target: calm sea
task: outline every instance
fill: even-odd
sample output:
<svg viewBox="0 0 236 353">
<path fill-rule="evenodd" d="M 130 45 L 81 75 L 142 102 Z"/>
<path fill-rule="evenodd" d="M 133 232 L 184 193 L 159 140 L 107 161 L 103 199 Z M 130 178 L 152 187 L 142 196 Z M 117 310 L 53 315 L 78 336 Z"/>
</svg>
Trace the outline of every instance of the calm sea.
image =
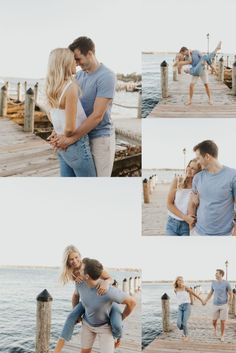
<svg viewBox="0 0 236 353">
<path fill-rule="evenodd" d="M 172 182 L 175 175 L 181 175 L 183 174 L 183 170 L 181 169 L 173 169 L 169 170 L 159 169 L 143 169 L 142 171 L 142 175 L 143 179 L 145 178 L 149 179 L 148 178 L 153 175 L 157 175 L 157 183 L 160 184 L 166 183 L 170 183 Z"/>
<path fill-rule="evenodd" d="M 164 60 L 168 63 L 170 67 L 173 63 L 173 59 L 175 58 L 175 54 L 171 54 L 159 53 L 148 54 L 142 53 L 142 117 L 145 118 L 152 110 L 156 104 L 157 104 L 161 97 L 160 72 L 160 65 Z M 223 54 L 225 62 L 228 55 L 229 59 L 229 65 L 231 68 L 234 61 L 234 54 Z M 172 78 L 172 71 L 173 70 L 169 69 L 169 80 L 173 79 Z M 220 58 L 223 55 L 219 55 Z"/>
<path fill-rule="evenodd" d="M 68 314 L 71 310 L 71 299 L 74 288 L 72 283 L 65 286 L 61 285 L 58 280 L 59 274 L 59 269 L 47 268 L 48 269 L 32 268 L 22 268 L 18 269 L 8 268 L 0 268 L 0 306 L 1 310 L 0 319 L 0 352 L 9 353 L 33 353 L 35 350 L 36 311 L 36 299 L 37 295 L 46 288 L 53 298 L 52 309 L 52 318 L 51 341 L 50 349 L 53 349 L 58 338 L 64 322 Z M 113 278 L 120 282 L 125 278 L 138 276 L 138 272 L 111 272 Z M 78 326 L 74 331 L 78 333 Z"/>
</svg>

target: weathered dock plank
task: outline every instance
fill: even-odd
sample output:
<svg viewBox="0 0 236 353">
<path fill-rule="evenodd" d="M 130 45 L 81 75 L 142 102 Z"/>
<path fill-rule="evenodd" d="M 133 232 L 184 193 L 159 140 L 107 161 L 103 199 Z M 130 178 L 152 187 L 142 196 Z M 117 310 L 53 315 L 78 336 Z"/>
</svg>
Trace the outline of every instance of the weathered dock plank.
<svg viewBox="0 0 236 353">
<path fill-rule="evenodd" d="M 171 81 L 169 84 L 169 98 L 162 98 L 158 104 L 154 108 L 148 116 L 150 118 L 196 118 L 194 117 L 203 118 L 236 118 L 236 96 L 232 95 L 231 91 L 224 83 L 217 81 L 214 75 L 209 74 L 209 84 L 212 94 L 213 105 L 208 104 L 208 98 L 206 94 L 204 86 L 200 79 L 198 83 L 195 85 L 195 89 L 193 97 L 192 105 L 188 106 L 184 104 L 188 101 L 189 86 L 191 79 L 191 75 L 183 73 L 179 76 L 178 81 Z"/>
<path fill-rule="evenodd" d="M 123 331 L 124 333 L 122 341 L 121 347 L 115 350 L 116 353 L 134 353 L 141 352 L 141 294 L 139 293 L 136 297 L 137 301 L 137 305 L 134 311 L 124 322 L 124 326 Z M 62 352 L 63 353 L 68 353 L 79 352 L 81 347 L 80 342 L 80 335 L 77 335 L 72 338 L 72 340 L 66 344 Z M 100 353 L 98 337 L 95 342 L 94 347 L 91 353 Z"/>
</svg>

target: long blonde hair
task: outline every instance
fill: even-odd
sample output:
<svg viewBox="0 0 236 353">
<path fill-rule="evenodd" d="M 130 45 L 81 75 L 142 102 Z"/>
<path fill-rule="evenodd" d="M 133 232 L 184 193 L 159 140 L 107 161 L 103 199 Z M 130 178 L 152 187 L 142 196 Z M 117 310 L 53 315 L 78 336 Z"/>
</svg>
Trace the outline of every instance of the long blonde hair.
<svg viewBox="0 0 236 353">
<path fill-rule="evenodd" d="M 176 290 L 178 287 L 178 281 L 179 279 L 183 279 L 183 277 L 182 276 L 178 276 L 178 278 L 177 276 L 173 284 L 173 285 Z"/>
<path fill-rule="evenodd" d="M 52 50 L 49 56 L 45 90 L 46 90 L 46 95 L 48 103 L 51 108 L 58 108 L 58 102 L 61 94 L 66 82 L 73 79 L 72 69 L 74 62 L 74 54 L 70 49 L 66 48 L 59 48 Z"/>
<path fill-rule="evenodd" d="M 177 189 L 186 189 L 191 178 L 186 175 L 183 177 L 179 177 L 177 181 Z M 192 162 L 194 162 L 198 165 L 197 166 L 198 169 L 196 173 L 200 172 L 202 169 L 201 165 L 200 164 L 197 160 L 198 159 L 193 159 L 191 160 L 190 160 L 186 168 L 186 169 L 185 173 L 186 172 L 188 167 L 189 167 Z"/>
<path fill-rule="evenodd" d="M 68 262 L 70 254 L 73 253 L 77 253 L 80 258 L 82 258 L 81 255 L 81 254 L 77 248 L 73 245 L 70 245 L 65 248 L 63 255 L 62 268 L 60 277 L 60 281 L 64 284 L 68 283 L 70 281 L 74 280 L 73 273 L 73 269 L 70 267 Z"/>
</svg>

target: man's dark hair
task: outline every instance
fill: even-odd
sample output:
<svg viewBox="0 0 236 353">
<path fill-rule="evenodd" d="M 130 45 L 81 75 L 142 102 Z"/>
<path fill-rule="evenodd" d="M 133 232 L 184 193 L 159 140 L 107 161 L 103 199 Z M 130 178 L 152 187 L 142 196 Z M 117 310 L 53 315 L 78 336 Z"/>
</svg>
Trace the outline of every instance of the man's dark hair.
<svg viewBox="0 0 236 353">
<path fill-rule="evenodd" d="M 220 269 L 219 269 L 215 270 L 220 273 L 223 278 L 225 273 L 224 270 Z"/>
<path fill-rule="evenodd" d="M 95 53 L 95 45 L 93 41 L 89 38 L 85 36 L 82 36 L 76 39 L 69 45 L 69 49 L 74 52 L 75 49 L 79 49 L 82 55 L 87 55 L 89 51 L 93 51 L 91 52 Z"/>
<path fill-rule="evenodd" d="M 179 52 L 180 53 L 182 53 L 188 50 L 188 48 L 186 47 L 182 47 Z"/>
<path fill-rule="evenodd" d="M 218 148 L 214 141 L 210 140 L 206 140 L 196 145 L 193 149 L 193 150 L 195 153 L 198 149 L 200 152 L 200 153 L 203 157 L 207 154 L 211 155 L 212 157 L 217 158 L 218 156 Z"/>
<path fill-rule="evenodd" d="M 84 266 L 84 273 L 85 275 L 89 275 L 93 280 L 97 280 L 101 275 L 103 271 L 103 265 L 97 260 L 88 258 L 84 258 L 83 260 Z"/>
</svg>

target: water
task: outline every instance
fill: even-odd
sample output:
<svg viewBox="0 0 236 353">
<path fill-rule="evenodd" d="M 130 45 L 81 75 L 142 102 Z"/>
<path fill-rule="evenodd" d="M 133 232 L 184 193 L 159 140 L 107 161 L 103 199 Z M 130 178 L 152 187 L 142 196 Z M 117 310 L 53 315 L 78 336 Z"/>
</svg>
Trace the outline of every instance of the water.
<svg viewBox="0 0 236 353">
<path fill-rule="evenodd" d="M 52 324 L 51 331 L 50 350 L 54 347 L 66 318 L 71 309 L 71 299 L 74 288 L 72 283 L 65 286 L 61 285 L 58 280 L 59 274 L 59 269 L 49 268 L 46 269 L 42 268 L 0 268 L 0 300 L 1 306 L 0 323 L 0 352 L 9 353 L 33 353 L 35 349 L 36 315 L 36 296 L 46 288 L 53 298 L 52 307 Z M 138 272 L 119 271 L 113 272 L 109 272 L 113 278 L 120 282 L 125 278 L 138 276 Z M 76 327 L 74 332 L 78 332 L 78 327 Z"/>
<path fill-rule="evenodd" d="M 160 184 L 167 183 L 171 183 L 173 180 L 175 175 L 183 175 L 183 170 L 181 169 L 173 169 L 169 170 L 161 169 L 149 169 L 145 170 L 146 169 L 142 170 L 142 175 L 143 179 L 145 178 L 149 179 L 148 178 L 153 175 L 157 175 L 157 183 Z"/>
<path fill-rule="evenodd" d="M 177 319 L 177 311 L 178 307 L 172 283 L 155 283 L 151 284 L 145 283 L 142 286 L 142 346 L 145 347 L 151 343 L 156 337 L 161 334 L 162 330 L 162 317 L 161 298 L 163 294 L 167 293 L 170 298 L 170 319 L 172 323 L 175 323 Z M 194 282 L 186 282 L 186 286 L 193 287 L 197 285 L 201 285 L 201 293 L 205 294 L 209 292 L 211 284 L 211 282 L 203 282 L 201 283 L 192 281 Z"/>
<path fill-rule="evenodd" d="M 169 65 L 170 69 L 171 68 L 176 54 L 155 53 L 151 54 L 144 54 L 143 52 L 142 57 L 142 117 L 145 118 L 152 110 L 159 101 L 161 97 L 161 85 L 160 68 L 160 64 L 165 60 Z M 219 54 L 218 56 L 219 58 L 223 55 L 225 62 L 226 66 L 226 61 L 227 55 L 229 58 L 229 67 L 232 67 L 232 64 L 235 60 L 233 54 L 229 54 Z M 172 81 L 172 71 L 173 70 L 169 69 L 168 74 L 169 72 L 169 80 Z"/>
</svg>

